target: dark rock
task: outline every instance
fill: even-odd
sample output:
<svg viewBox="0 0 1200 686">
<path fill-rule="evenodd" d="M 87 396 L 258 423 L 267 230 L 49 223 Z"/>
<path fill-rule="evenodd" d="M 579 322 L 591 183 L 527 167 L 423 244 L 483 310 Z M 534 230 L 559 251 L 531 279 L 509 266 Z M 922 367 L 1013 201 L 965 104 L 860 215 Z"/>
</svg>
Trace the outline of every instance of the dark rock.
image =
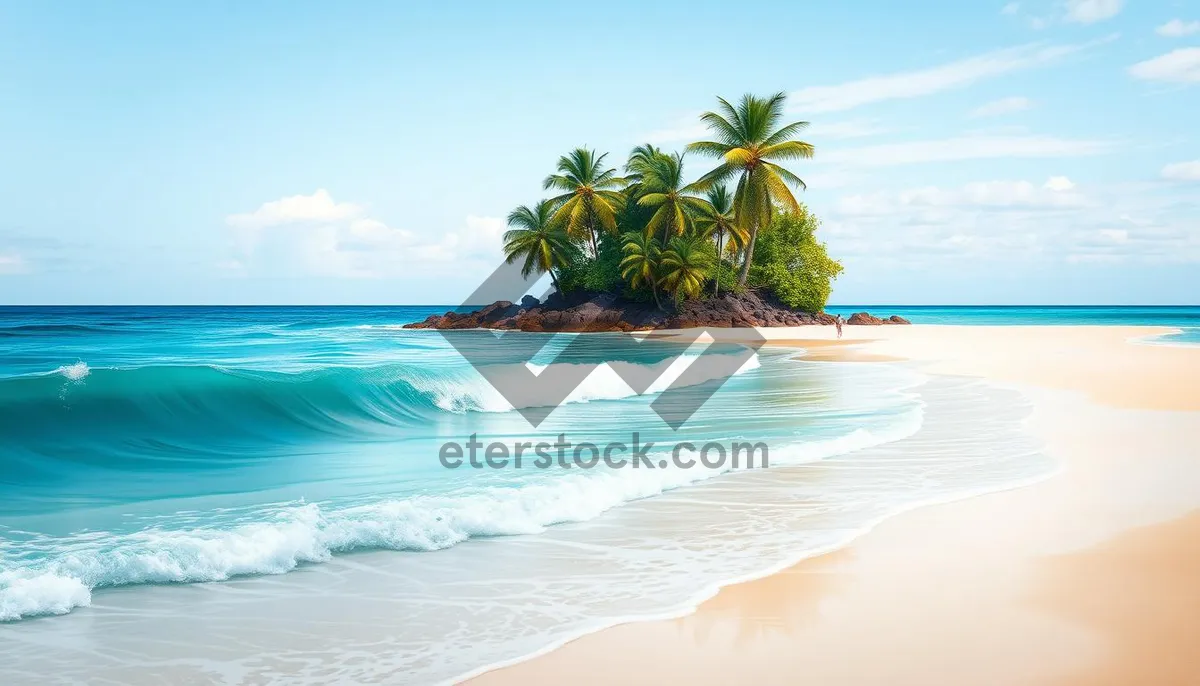
<svg viewBox="0 0 1200 686">
<path fill-rule="evenodd" d="M 897 315 L 892 315 L 885 320 L 883 324 L 900 325 L 911 325 L 911 321 L 907 320 L 907 319 Z"/>
<path fill-rule="evenodd" d="M 858 312 L 852 314 L 847 320 L 847 324 L 854 325 L 882 325 L 885 321 L 866 312 Z"/>
<path fill-rule="evenodd" d="M 525 331 L 548 331 L 589 332 L 711 327 L 728 328 L 795 326 L 818 324 L 832 325 L 836 318 L 826 313 L 810 313 L 789 308 L 771 294 L 749 290 L 742 293 L 725 293 L 720 296 L 688 301 L 676 308 L 668 301 L 664 301 L 664 310 L 657 309 L 653 303 L 627 300 L 611 293 L 577 292 L 565 295 L 554 293 L 541 302 L 530 296 L 523 297 L 519 306 L 507 301 L 499 301 L 469 313 L 449 312 L 443 315 L 433 315 L 420 322 L 408 324 L 404 328 L 465 329 L 474 328 L 515 329 Z M 885 321 L 863 312 L 853 314 L 847 323 L 859 324 L 908 323 L 902 318 L 894 316 Z"/>
</svg>

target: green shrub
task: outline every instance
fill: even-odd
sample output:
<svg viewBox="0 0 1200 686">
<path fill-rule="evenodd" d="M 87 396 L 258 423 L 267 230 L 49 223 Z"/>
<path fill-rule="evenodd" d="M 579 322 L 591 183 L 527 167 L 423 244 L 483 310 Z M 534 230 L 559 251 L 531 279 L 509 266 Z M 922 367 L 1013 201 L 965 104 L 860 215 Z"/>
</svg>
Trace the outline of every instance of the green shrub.
<svg viewBox="0 0 1200 686">
<path fill-rule="evenodd" d="M 594 259 L 587 255 L 562 269 L 559 280 L 564 291 L 612 292 L 620 290 L 623 285 L 619 267 L 622 256 L 619 240 L 604 235 L 600 240 L 598 257 Z"/>
<path fill-rule="evenodd" d="M 778 213 L 766 227 L 758 232 L 749 279 L 749 285 L 771 290 L 785 305 L 813 313 L 822 311 L 832 290 L 832 281 L 844 270 L 840 262 L 829 257 L 824 243 L 817 241 L 815 234 L 821 222 L 802 205 L 799 213 Z"/>
</svg>

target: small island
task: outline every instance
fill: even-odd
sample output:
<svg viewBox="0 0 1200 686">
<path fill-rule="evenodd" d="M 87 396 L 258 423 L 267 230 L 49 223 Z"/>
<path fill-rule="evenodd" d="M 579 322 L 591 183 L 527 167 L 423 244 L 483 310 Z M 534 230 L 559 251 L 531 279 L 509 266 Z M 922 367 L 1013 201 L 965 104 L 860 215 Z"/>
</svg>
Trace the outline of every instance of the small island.
<svg viewBox="0 0 1200 686">
<path fill-rule="evenodd" d="M 821 222 L 792 193 L 807 186 L 787 165 L 814 156 L 813 145 L 796 139 L 808 122 L 782 123 L 786 94 L 764 97 L 744 95 L 736 105 L 718 97 L 718 109 L 700 116 L 711 132 L 711 140 L 690 143 L 683 152 L 668 153 L 648 143 L 632 150 L 621 172 L 605 163 L 607 155 L 579 147 L 558 160 L 556 172 L 544 178 L 543 188 L 557 194 L 533 205 L 516 207 L 509 215 L 503 247 L 508 264 L 521 262 L 523 275 L 549 274 L 555 290 L 544 302 L 527 295 L 520 303 L 498 301 L 474 311 L 435 315 L 406 327 L 446 329 L 489 328 L 534 331 L 625 331 L 669 328 L 787 326 L 834 323 L 835 317 L 823 312 L 834 281 L 844 268 L 815 236 Z M 690 183 L 685 181 L 684 161 L 687 153 L 715 159 L 715 166 Z M 848 324 L 908 324 L 896 315 L 886 320 L 856 312 Z"/>
</svg>

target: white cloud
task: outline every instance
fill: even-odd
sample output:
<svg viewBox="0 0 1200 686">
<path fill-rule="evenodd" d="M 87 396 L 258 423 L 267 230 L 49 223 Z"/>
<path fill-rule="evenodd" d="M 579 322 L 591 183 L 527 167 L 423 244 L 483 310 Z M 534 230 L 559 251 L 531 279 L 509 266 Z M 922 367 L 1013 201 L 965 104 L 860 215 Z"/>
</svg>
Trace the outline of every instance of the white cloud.
<svg viewBox="0 0 1200 686">
<path fill-rule="evenodd" d="M 1077 139 L 1066 139 L 1049 136 L 1029 135 L 972 135 L 945 139 L 905 142 L 839 149 L 819 157 L 820 161 L 862 166 L 886 166 L 921 163 L 958 161 L 974 159 L 1071 157 L 1101 154 L 1111 150 L 1113 145 L 1104 141 Z"/>
<path fill-rule="evenodd" d="M 1020 4 L 1017 2 L 1010 2 L 1002 7 L 1001 14 L 1008 15 L 1013 15 L 1017 13 L 1020 8 Z"/>
<path fill-rule="evenodd" d="M 408 274 L 442 265 L 458 267 L 468 263 L 499 264 L 501 236 L 506 226 L 503 219 L 468 215 L 461 229 L 435 234 L 418 234 L 407 229 L 392 227 L 378 219 L 368 216 L 363 206 L 334 200 L 323 188 L 310 195 L 296 195 L 265 203 L 255 212 L 228 216 L 225 221 L 234 231 L 235 255 L 220 262 L 218 268 L 230 274 L 242 275 L 267 272 L 296 272 L 346 278 L 375 278 Z"/>
<path fill-rule="evenodd" d="M 294 223 L 308 223 L 335 222 L 359 215 L 363 211 L 359 206 L 349 203 L 336 203 L 326 189 L 319 189 L 311 195 L 296 195 L 265 203 L 252 213 L 238 214 L 227 217 L 227 223 L 231 226 L 250 229 L 258 229 Z"/>
<path fill-rule="evenodd" d="M 27 264 L 21 255 L 14 253 L 0 253 L 0 275 L 8 275 L 21 274 L 27 272 Z"/>
<path fill-rule="evenodd" d="M 1067 176 L 1053 176 L 1048 179 L 1043 186 L 1044 189 L 1057 192 L 1070 191 L 1076 186 Z"/>
<path fill-rule="evenodd" d="M 1169 37 L 1181 37 L 1200 32 L 1200 20 L 1187 22 L 1182 21 L 1181 19 L 1175 18 L 1156 28 L 1156 33 L 1162 36 Z"/>
<path fill-rule="evenodd" d="M 899 260 L 907 267 L 932 265 L 941 260 L 960 261 L 965 258 L 977 265 L 1027 263 L 1037 261 L 1174 263 L 1200 262 L 1200 238 L 1193 216 L 1180 209 L 1180 195 L 1156 195 L 1145 185 L 1111 185 L 1084 194 L 1072 184 L 1069 189 L 1059 176 L 1040 185 L 1027 181 L 982 181 L 951 188 L 933 186 L 844 196 L 831 208 L 815 208 L 827 220 L 824 225 L 831 253 L 840 257 L 884 263 Z"/>
<path fill-rule="evenodd" d="M 1013 113 L 1030 109 L 1032 106 L 1032 102 L 1029 98 L 1020 96 L 1013 96 L 1000 99 L 989 102 L 975 109 L 971 112 L 971 116 L 975 118 L 992 117 Z"/>
<path fill-rule="evenodd" d="M 1179 181 L 1200 181 L 1200 160 L 1168 164 L 1162 169 L 1161 174 L 1164 179 Z"/>
<path fill-rule="evenodd" d="M 1120 12 L 1123 4 L 1123 0 L 1066 0 L 1067 20 L 1073 22 L 1087 24 L 1111 18 Z"/>
<path fill-rule="evenodd" d="M 824 137 L 842 139 L 874 136 L 890 132 L 891 131 L 874 120 L 862 119 L 855 119 L 836 122 L 818 122 L 811 125 L 801 137 L 811 139 Z"/>
<path fill-rule="evenodd" d="M 867 104 L 889 100 L 913 98 L 971 85 L 979 81 L 1015 71 L 1047 64 L 1090 47 L 1096 43 L 1070 45 L 1050 45 L 1031 44 L 993 51 L 931 68 L 864 78 L 831 86 L 811 86 L 791 93 L 789 100 L 791 110 L 804 114 L 847 110 Z"/>
<path fill-rule="evenodd" d="M 1080 193 L 1070 192 L 1075 186 L 1063 177 L 1053 177 L 1040 188 L 1031 182 L 1022 180 L 1015 181 L 1001 180 L 968 183 L 959 188 L 945 189 L 935 186 L 910 189 L 894 193 L 879 193 L 845 196 L 839 200 L 838 211 L 844 215 L 892 215 L 905 210 L 931 210 L 951 208 L 1032 209 L 1050 209 L 1080 207 L 1088 203 Z"/>
<path fill-rule="evenodd" d="M 1200 82 L 1200 48 L 1181 48 L 1148 60 L 1133 65 L 1127 70 L 1131 75 L 1138 79 L 1183 83 L 1193 83 Z"/>
</svg>

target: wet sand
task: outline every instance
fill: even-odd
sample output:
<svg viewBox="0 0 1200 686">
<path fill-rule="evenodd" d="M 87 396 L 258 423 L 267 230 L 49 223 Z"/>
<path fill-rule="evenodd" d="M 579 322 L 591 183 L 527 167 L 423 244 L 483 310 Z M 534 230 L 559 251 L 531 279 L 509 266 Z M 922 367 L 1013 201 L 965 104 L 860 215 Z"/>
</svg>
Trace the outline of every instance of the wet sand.
<svg viewBox="0 0 1200 686">
<path fill-rule="evenodd" d="M 832 326 L 765 331 L 772 344 L 804 348 L 811 359 L 885 362 L 897 358 L 913 360 L 932 373 L 973 375 L 1024 391 L 1034 405 L 1027 427 L 1062 465 L 1062 473 L 1032 486 L 912 511 L 887 521 L 842 551 L 804 561 L 779 574 L 726 588 L 685 618 L 621 625 L 578 639 L 541 657 L 483 675 L 473 682 L 488 684 L 566 683 L 823 684 L 1200 684 L 1200 662 L 1193 654 L 1200 643 L 1200 368 L 1200 349 L 1136 344 L 1130 340 L 1166 331 L 1140 327 L 1009 327 L 887 326 L 846 328 L 846 338 L 836 342 Z"/>
</svg>

